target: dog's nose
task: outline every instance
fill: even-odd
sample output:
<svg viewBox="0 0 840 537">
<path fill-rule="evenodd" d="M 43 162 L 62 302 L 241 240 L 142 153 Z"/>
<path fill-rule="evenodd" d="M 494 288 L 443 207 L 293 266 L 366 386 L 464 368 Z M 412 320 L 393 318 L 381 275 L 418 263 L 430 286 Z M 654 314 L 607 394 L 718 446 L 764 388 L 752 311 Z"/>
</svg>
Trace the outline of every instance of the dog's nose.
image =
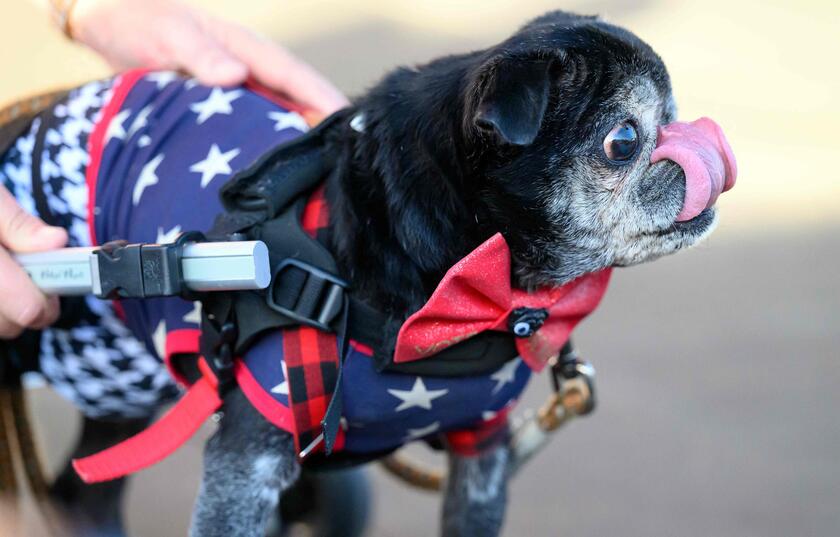
<svg viewBox="0 0 840 537">
<path fill-rule="evenodd" d="M 708 118 L 702 118 L 690 123 L 676 122 L 659 127 L 657 145 L 651 156 L 651 164 L 663 160 L 671 160 L 681 166 L 686 176 L 686 192 L 683 207 L 675 220 L 680 221 L 690 220 L 698 215 L 705 209 L 713 206 L 719 195 L 733 187 L 737 176 L 737 164 L 731 148 L 720 126 Z"/>
</svg>

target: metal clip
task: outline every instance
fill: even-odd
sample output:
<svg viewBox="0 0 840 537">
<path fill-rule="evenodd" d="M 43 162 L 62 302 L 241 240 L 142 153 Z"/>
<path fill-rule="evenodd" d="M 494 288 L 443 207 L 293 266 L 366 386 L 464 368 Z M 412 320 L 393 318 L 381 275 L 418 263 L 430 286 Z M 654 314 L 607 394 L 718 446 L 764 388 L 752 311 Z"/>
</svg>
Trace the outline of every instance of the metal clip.
<svg viewBox="0 0 840 537">
<path fill-rule="evenodd" d="M 546 431 L 553 431 L 559 428 L 571 418 L 588 414 L 595 408 L 594 379 L 595 370 L 589 362 L 579 362 L 574 367 L 575 375 L 570 378 L 563 376 L 558 389 L 551 394 L 546 402 L 539 410 L 537 416 L 540 427 Z"/>
<path fill-rule="evenodd" d="M 595 408 L 595 369 L 590 363 L 579 360 L 571 344 L 567 344 L 560 353 L 551 360 L 551 379 L 553 390 L 544 404 L 536 413 L 529 411 L 523 418 L 513 423 L 511 445 L 512 451 L 511 470 L 513 474 L 546 445 L 554 432 L 576 417 L 588 414 Z"/>
</svg>

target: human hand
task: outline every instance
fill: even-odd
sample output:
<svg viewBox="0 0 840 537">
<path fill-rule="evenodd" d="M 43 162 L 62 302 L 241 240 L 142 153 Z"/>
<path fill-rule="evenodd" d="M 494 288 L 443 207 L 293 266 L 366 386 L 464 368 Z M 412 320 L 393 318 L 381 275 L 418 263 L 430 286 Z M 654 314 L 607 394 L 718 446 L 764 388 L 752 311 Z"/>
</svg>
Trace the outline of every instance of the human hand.
<svg viewBox="0 0 840 537">
<path fill-rule="evenodd" d="M 258 83 L 323 117 L 348 104 L 346 97 L 313 68 L 270 40 L 238 25 L 221 20 L 173 0 L 77 0 L 69 19 L 73 38 L 95 50 L 117 69 L 141 67 L 183 70 L 205 84 L 228 86 L 243 83 L 250 75 Z"/>
<path fill-rule="evenodd" d="M 58 318 L 59 310 L 57 297 L 47 297 L 36 287 L 27 274 L 11 257 L 10 251 L 22 253 L 60 248 L 66 244 L 67 236 L 65 229 L 48 226 L 36 217 L 25 212 L 7 190 L 0 184 L 0 339 L 11 339 L 16 337 L 26 328 L 42 328 L 52 323 Z"/>
</svg>

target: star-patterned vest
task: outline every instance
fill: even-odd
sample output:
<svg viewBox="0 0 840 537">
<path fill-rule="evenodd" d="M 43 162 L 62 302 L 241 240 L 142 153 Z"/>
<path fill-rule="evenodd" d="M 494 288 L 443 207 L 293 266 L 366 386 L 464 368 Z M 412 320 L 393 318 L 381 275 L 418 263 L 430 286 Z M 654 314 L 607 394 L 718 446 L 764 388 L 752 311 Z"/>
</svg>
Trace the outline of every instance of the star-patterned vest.
<svg viewBox="0 0 840 537">
<path fill-rule="evenodd" d="M 133 242 L 171 242 L 181 231 L 210 229 L 216 215 L 222 212 L 218 194 L 220 187 L 235 173 L 251 165 L 271 148 L 297 137 L 308 128 L 299 114 L 254 90 L 210 88 L 171 73 L 134 71 L 122 74 L 90 140 L 91 159 L 86 179 L 90 188 L 89 223 L 94 245 L 121 238 Z M 371 349 L 351 341 L 341 380 L 343 412 L 334 451 L 360 454 L 386 452 L 414 440 L 442 437 L 457 452 L 473 454 L 506 438 L 506 414 L 524 390 L 532 371 L 520 358 L 508 362 L 496 371 L 465 377 L 443 378 L 378 372 L 374 366 Z M 299 363 L 302 350 L 319 348 L 324 352 L 338 352 L 336 339 L 314 329 L 277 330 L 260 337 L 235 364 L 235 380 L 249 400 L 270 423 L 297 435 L 307 421 L 318 423 L 329 402 L 329 394 L 306 394 L 303 411 L 293 404 L 297 378 L 307 375 L 305 364 Z M 199 304 L 173 298 L 153 300 L 122 300 L 119 305 L 128 328 L 168 363 L 199 351 Z M 326 224 L 325 204 L 316 192 L 303 215 L 303 228 L 314 234 Z M 298 360 L 290 368 L 290 356 Z"/>
</svg>

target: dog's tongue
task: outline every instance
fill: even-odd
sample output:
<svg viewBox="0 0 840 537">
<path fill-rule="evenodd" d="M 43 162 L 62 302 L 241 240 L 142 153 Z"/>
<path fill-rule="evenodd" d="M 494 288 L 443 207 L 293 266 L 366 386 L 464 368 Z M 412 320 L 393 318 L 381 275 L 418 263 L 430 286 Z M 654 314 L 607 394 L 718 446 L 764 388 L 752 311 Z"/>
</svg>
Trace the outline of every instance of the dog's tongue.
<svg viewBox="0 0 840 537">
<path fill-rule="evenodd" d="M 702 118 L 690 123 L 676 122 L 660 127 L 658 134 L 657 146 L 651 156 L 651 164 L 663 160 L 670 160 L 680 165 L 686 175 L 686 190 L 683 208 L 675 220 L 686 221 L 698 216 L 704 209 L 713 206 L 719 195 L 734 186 L 737 174 L 737 167 L 734 155 L 720 127 L 710 118 Z"/>
</svg>

